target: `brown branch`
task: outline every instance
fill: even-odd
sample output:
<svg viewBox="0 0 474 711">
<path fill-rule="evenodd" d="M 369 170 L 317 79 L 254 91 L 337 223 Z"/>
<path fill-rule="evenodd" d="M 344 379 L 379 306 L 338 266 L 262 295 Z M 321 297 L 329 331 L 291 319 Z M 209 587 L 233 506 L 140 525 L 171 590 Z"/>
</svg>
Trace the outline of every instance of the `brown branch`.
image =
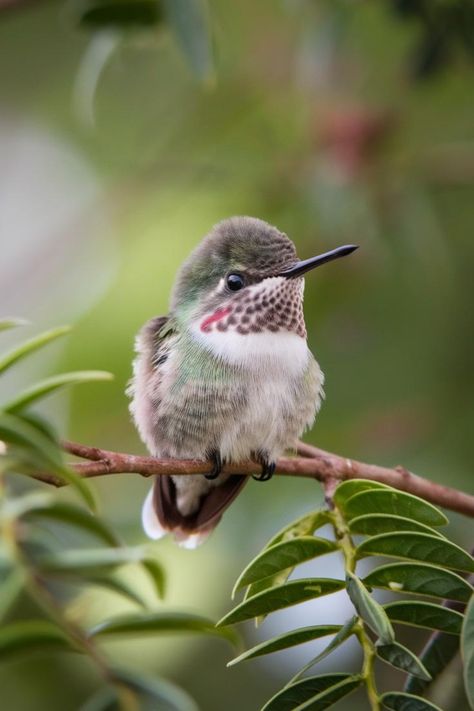
<svg viewBox="0 0 474 711">
<path fill-rule="evenodd" d="M 328 492 L 334 487 L 334 483 L 350 479 L 361 478 L 379 482 L 418 496 L 432 503 L 474 518 L 474 496 L 433 482 L 416 475 L 401 466 L 390 468 L 364 463 L 321 450 L 311 445 L 299 442 L 296 457 L 278 459 L 275 474 L 311 478 L 320 481 Z M 63 445 L 64 451 L 89 461 L 72 464 L 73 469 L 84 478 L 124 473 L 134 473 L 146 477 L 158 475 L 181 475 L 204 474 L 210 472 L 212 466 L 210 462 L 195 460 L 158 459 L 151 457 L 128 454 L 91 447 L 66 440 Z M 223 471 L 231 474 L 250 475 L 259 470 L 258 464 L 248 461 L 240 464 L 226 465 Z M 56 486 L 63 486 L 64 482 L 49 473 L 39 472 L 33 476 L 38 480 Z"/>
</svg>

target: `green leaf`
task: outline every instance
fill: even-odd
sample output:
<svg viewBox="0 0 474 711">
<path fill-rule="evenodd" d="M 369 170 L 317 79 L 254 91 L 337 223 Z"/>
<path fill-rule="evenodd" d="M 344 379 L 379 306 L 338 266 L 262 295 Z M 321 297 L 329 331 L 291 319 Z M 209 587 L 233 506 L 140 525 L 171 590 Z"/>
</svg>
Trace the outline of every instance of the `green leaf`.
<svg viewBox="0 0 474 711">
<path fill-rule="evenodd" d="M 32 466 L 37 469 L 43 468 L 53 472 L 73 487 L 91 509 L 95 509 L 94 497 L 86 481 L 80 478 L 74 471 L 69 469 L 63 464 L 62 453 L 55 444 L 39 425 L 20 416 L 0 412 L 0 439 L 15 445 L 21 449 L 23 463 L 28 465 L 28 469 Z"/>
<path fill-rule="evenodd" d="M 195 702 L 189 697 L 185 691 L 168 681 L 158 677 L 148 678 L 128 669 L 114 668 L 112 671 L 113 678 L 138 693 L 139 697 L 152 703 L 150 707 L 153 711 L 199 711 Z"/>
<path fill-rule="evenodd" d="M 112 675 L 118 686 L 124 686 L 131 690 L 138 699 L 140 711 L 199 711 L 195 703 L 183 690 L 171 683 L 160 678 L 149 679 L 128 670 L 112 669 Z M 121 707 L 116 688 L 100 688 L 86 703 L 81 706 L 80 711 L 118 711 Z"/>
<path fill-rule="evenodd" d="M 417 560 L 464 572 L 474 572 L 474 559 L 460 547 L 445 539 L 423 533 L 407 532 L 400 533 L 388 533 L 375 536 L 365 540 L 356 548 L 356 555 L 358 559 L 373 555 L 377 555 Z"/>
<path fill-rule="evenodd" d="M 319 528 L 327 523 L 331 520 L 330 514 L 325 508 L 305 515 L 299 518 L 286 526 L 274 536 L 270 540 L 265 546 L 264 551 L 275 545 L 285 541 L 293 540 L 298 537 L 307 536 L 311 535 Z M 293 569 L 289 568 L 271 577 L 261 580 L 256 583 L 249 585 L 243 599 L 248 599 L 269 588 L 284 584 L 287 580 Z M 258 621 L 263 621 L 264 616 L 261 616 Z"/>
<path fill-rule="evenodd" d="M 137 635 L 175 632 L 198 633 L 221 637 L 235 646 L 239 638 L 233 630 L 225 629 L 218 629 L 211 620 L 190 614 L 169 612 L 124 615 L 101 623 L 89 630 L 89 637 L 116 637 L 131 634 Z"/>
<path fill-rule="evenodd" d="M 321 509 L 304 515 L 293 521 L 282 529 L 268 541 L 263 550 L 265 550 L 275 545 L 284 541 L 292 540 L 299 537 L 312 535 L 318 529 L 331 521 L 331 515 L 327 509 Z"/>
<path fill-rule="evenodd" d="M 356 625 L 358 621 L 358 617 L 354 616 L 343 625 L 325 649 L 301 668 L 286 686 L 288 686 L 296 682 L 304 673 L 317 664 L 345 642 L 354 633 Z"/>
<path fill-rule="evenodd" d="M 229 667 L 246 660 L 256 657 L 272 653 L 295 646 L 303 644 L 309 641 L 321 638 L 325 636 L 335 634 L 342 629 L 340 625 L 319 625 L 292 630 L 257 645 L 246 651 L 230 661 L 227 665 Z"/>
<path fill-rule="evenodd" d="M 268 577 L 272 577 L 281 572 L 291 569 L 306 561 L 331 552 L 338 549 L 338 545 L 334 542 L 326 539 L 312 536 L 305 536 L 281 542 L 268 549 L 263 550 L 245 569 L 236 582 L 232 594 L 232 598 L 238 589 Z"/>
<path fill-rule="evenodd" d="M 51 467 L 55 473 L 63 468 L 63 464 L 62 453 L 54 442 L 32 423 L 26 421 L 21 417 L 0 412 L 0 439 L 9 444 L 15 445 L 28 451 L 32 451 L 39 460 L 38 466 Z"/>
<path fill-rule="evenodd" d="M 162 21 L 161 3 L 156 0 L 89 0 L 80 11 L 79 24 L 97 30 L 104 29 L 131 29 L 153 27 Z"/>
<path fill-rule="evenodd" d="M 424 680 L 431 680 L 431 676 L 422 663 L 409 649 L 396 642 L 384 645 L 376 644 L 376 652 L 378 657 L 392 666 L 405 672 Z"/>
<path fill-rule="evenodd" d="M 47 650 L 56 651 L 76 651 L 70 640 L 65 636 L 59 628 L 50 622 L 43 620 L 26 621 L 16 622 L 4 625 L 0 629 L 0 658 L 8 658 L 14 655 L 27 652 L 40 651 L 43 653 Z"/>
<path fill-rule="evenodd" d="M 146 557 L 142 560 L 142 566 L 151 578 L 157 595 L 160 598 L 164 598 L 165 594 L 165 574 L 162 566 L 154 558 Z"/>
<path fill-rule="evenodd" d="M 439 707 L 423 698 L 410 694 L 402 692 L 386 692 L 379 698 L 384 707 L 393 711 L 442 711 Z"/>
<path fill-rule="evenodd" d="M 448 520 L 440 510 L 423 500 L 410 494 L 392 489 L 366 491 L 356 494 L 345 502 L 343 508 L 346 518 L 350 519 L 371 513 L 395 515 L 415 520 L 429 526 L 442 526 L 447 524 Z"/>
<path fill-rule="evenodd" d="M 115 573 L 110 571 L 102 573 L 98 572 L 95 574 L 88 574 L 85 579 L 88 583 L 109 589 L 126 598 L 141 607 L 146 608 L 147 605 L 143 598 L 130 586 Z"/>
<path fill-rule="evenodd" d="M 400 516 L 395 516 L 387 514 L 366 514 L 368 515 L 359 516 L 351 520 L 349 524 L 349 528 L 352 534 L 376 535 L 387 532 L 398 531 L 416 531 L 429 534 L 443 538 L 442 534 L 438 531 L 416 521 Z"/>
<path fill-rule="evenodd" d="M 388 644 L 394 641 L 394 632 L 391 624 L 382 606 L 373 599 L 360 579 L 352 573 L 348 572 L 346 578 L 347 592 L 358 614 L 375 633 L 384 644 Z"/>
<path fill-rule="evenodd" d="M 464 676 L 466 695 L 468 699 L 471 709 L 474 709 L 474 596 L 466 608 L 461 640 L 461 649 L 463 661 Z"/>
<path fill-rule="evenodd" d="M 344 509 L 347 500 L 357 494 L 366 491 L 380 489 L 384 489 L 393 490 L 393 489 L 379 482 L 365 479 L 351 479 L 343 482 L 338 485 L 333 496 L 333 501 L 336 506 L 341 509 Z"/>
<path fill-rule="evenodd" d="M 1 621 L 10 610 L 20 594 L 24 586 L 24 573 L 18 569 L 14 569 L 8 571 L 1 581 L 0 586 L 0 619 Z"/>
<path fill-rule="evenodd" d="M 64 522 L 94 536 L 99 540 L 113 546 L 120 546 L 120 541 L 113 530 L 104 522 L 96 516 L 73 504 L 52 499 L 48 501 L 38 501 L 35 505 L 34 503 L 25 510 L 22 516 L 28 520 L 39 518 Z"/>
<path fill-rule="evenodd" d="M 322 711 L 353 691 L 362 683 L 362 677 L 343 673 L 335 673 L 309 677 L 302 680 L 291 686 L 285 688 L 269 700 L 262 709 L 262 711 L 294 711 L 302 709 L 314 711 Z"/>
<path fill-rule="evenodd" d="M 7 412 L 12 413 L 16 413 L 29 406 L 33 403 L 62 388 L 68 386 L 82 383 L 98 381 L 104 381 L 113 379 L 112 374 L 104 371 L 78 371 L 52 376 L 41 381 L 23 391 L 12 400 L 6 403 L 2 408 Z"/>
<path fill-rule="evenodd" d="M 71 330 L 69 326 L 63 326 L 49 330 L 34 337 L 17 346 L 7 353 L 0 357 L 0 374 L 4 372 L 23 358 L 40 349 L 49 343 L 66 334 Z"/>
<path fill-rule="evenodd" d="M 26 320 L 12 317 L 13 318 L 6 318 L 0 319 L 0 331 L 6 330 L 17 327 L 28 325 L 30 323 Z"/>
<path fill-rule="evenodd" d="M 457 636 L 440 632 L 433 633 L 419 656 L 425 667 L 430 674 L 433 680 L 439 676 L 457 654 L 459 650 L 459 640 Z M 422 680 L 414 676 L 409 676 L 405 684 L 405 692 L 422 694 L 433 681 Z"/>
<path fill-rule="evenodd" d="M 404 600 L 400 602 L 392 602 L 384 605 L 384 609 L 391 621 L 417 627 L 438 630 L 455 635 L 460 635 L 462 626 L 463 615 L 456 611 L 448 608 L 448 607 L 427 602 L 416 601 L 416 602 Z"/>
<path fill-rule="evenodd" d="M 80 549 L 76 550 L 56 551 L 41 556 L 36 560 L 36 564 L 43 572 L 52 573 L 68 573 L 81 574 L 106 569 L 112 569 L 128 563 L 142 563 L 147 557 L 143 550 L 139 548 L 123 548 Z"/>
<path fill-rule="evenodd" d="M 214 81 L 214 61 L 210 17 L 206 0 L 163 0 L 163 7 L 169 24 L 188 62 L 190 69 L 199 80 L 209 83 Z"/>
<path fill-rule="evenodd" d="M 299 579 L 264 591 L 242 602 L 217 623 L 220 626 L 232 624 L 270 613 L 307 600 L 312 599 L 335 592 L 344 588 L 344 582 L 340 580 L 315 578 Z"/>
<path fill-rule="evenodd" d="M 463 602 L 467 602 L 474 590 L 469 583 L 457 574 L 433 565 L 418 563 L 393 563 L 374 568 L 364 579 L 364 584 L 369 587 L 383 588 L 396 592 L 410 593 Z"/>
</svg>

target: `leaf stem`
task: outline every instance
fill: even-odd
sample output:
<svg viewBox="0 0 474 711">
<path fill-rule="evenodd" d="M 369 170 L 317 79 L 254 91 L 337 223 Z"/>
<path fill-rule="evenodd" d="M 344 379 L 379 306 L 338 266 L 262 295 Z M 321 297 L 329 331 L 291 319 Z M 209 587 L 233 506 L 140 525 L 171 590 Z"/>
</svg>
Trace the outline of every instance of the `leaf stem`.
<svg viewBox="0 0 474 711">
<path fill-rule="evenodd" d="M 374 644 L 368 635 L 360 617 L 354 628 L 355 634 L 362 648 L 363 654 L 363 660 L 362 675 L 366 688 L 371 711 L 380 711 L 380 704 L 375 682 L 374 664 L 376 656 Z M 331 514 L 332 521 L 336 537 L 343 555 L 345 572 L 354 574 L 356 566 L 356 549 L 354 544 L 348 527 L 341 511 L 340 511 L 336 505 Z"/>
</svg>

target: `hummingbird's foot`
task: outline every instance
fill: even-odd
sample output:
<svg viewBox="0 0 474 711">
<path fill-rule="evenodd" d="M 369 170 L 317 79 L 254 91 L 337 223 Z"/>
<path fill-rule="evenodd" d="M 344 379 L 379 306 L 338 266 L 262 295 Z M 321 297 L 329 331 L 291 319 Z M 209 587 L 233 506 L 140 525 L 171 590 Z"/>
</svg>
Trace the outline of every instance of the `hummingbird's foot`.
<svg viewBox="0 0 474 711">
<path fill-rule="evenodd" d="M 259 475 L 253 475 L 253 479 L 257 481 L 262 482 L 267 481 L 271 479 L 274 473 L 276 466 L 276 462 L 270 462 L 265 459 L 261 461 L 262 465 L 262 473 Z"/>
<path fill-rule="evenodd" d="M 223 462 L 219 450 L 215 450 L 210 454 L 210 458 L 213 462 L 213 467 L 212 471 L 208 474 L 204 475 L 206 479 L 210 480 L 214 480 L 219 476 L 222 471 L 223 467 Z"/>
</svg>

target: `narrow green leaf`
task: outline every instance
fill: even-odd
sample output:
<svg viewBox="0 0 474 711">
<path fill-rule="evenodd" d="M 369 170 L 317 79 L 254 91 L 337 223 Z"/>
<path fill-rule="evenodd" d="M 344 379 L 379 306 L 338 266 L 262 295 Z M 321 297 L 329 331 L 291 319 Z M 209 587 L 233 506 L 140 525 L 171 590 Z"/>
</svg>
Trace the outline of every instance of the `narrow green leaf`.
<svg viewBox="0 0 474 711">
<path fill-rule="evenodd" d="M 80 478 L 74 471 L 69 469 L 63 464 L 62 453 L 54 442 L 44 432 L 37 424 L 17 415 L 0 412 L 0 438 L 9 444 L 13 444 L 21 449 L 21 459 L 18 464 L 28 465 L 27 470 L 33 468 L 33 471 L 43 468 L 53 472 L 73 487 L 91 509 L 95 509 L 94 497 L 86 481 Z"/>
<path fill-rule="evenodd" d="M 67 573 L 80 574 L 105 569 L 112 569 L 128 563 L 142 563 L 145 557 L 144 551 L 139 548 L 96 548 L 92 549 L 82 549 L 50 552 L 37 558 L 36 564 L 43 572 L 52 573 Z"/>
<path fill-rule="evenodd" d="M 394 632 L 391 624 L 382 606 L 373 599 L 360 579 L 352 573 L 348 572 L 346 578 L 347 592 L 358 614 L 375 633 L 384 644 L 388 644 L 394 641 Z"/>
<path fill-rule="evenodd" d="M 366 491 L 380 489 L 384 489 L 393 490 L 393 489 L 379 482 L 365 479 L 351 479 L 343 482 L 338 485 L 333 496 L 333 500 L 336 506 L 341 509 L 344 509 L 347 500 L 357 494 Z"/>
<path fill-rule="evenodd" d="M 0 585 L 0 620 L 2 620 L 12 607 L 23 589 L 24 585 L 24 575 L 19 569 L 12 569 L 1 576 L 2 578 Z"/>
<path fill-rule="evenodd" d="M 233 630 L 217 628 L 212 621 L 202 617 L 184 613 L 161 612 L 159 613 L 135 614 L 120 616 L 101 623 L 89 630 L 89 637 L 116 637 L 131 634 L 135 635 L 178 632 L 206 634 L 221 637 L 236 646 L 239 638 Z"/>
<path fill-rule="evenodd" d="M 392 489 L 362 491 L 349 498 L 344 504 L 343 510 L 347 519 L 355 518 L 369 513 L 386 514 L 400 516 L 418 521 L 429 526 L 442 526 L 447 524 L 448 520 L 440 510 L 422 499 L 407 493 Z"/>
<path fill-rule="evenodd" d="M 119 705 L 119 700 L 116 691 L 113 687 L 102 687 L 81 705 L 79 711 L 118 711 Z"/>
<path fill-rule="evenodd" d="M 235 584 L 232 595 L 240 588 L 265 578 L 272 577 L 281 572 L 294 567 L 306 561 L 331 552 L 338 549 L 338 545 L 334 542 L 327 539 L 311 536 L 305 536 L 281 542 L 261 552 L 244 570 Z"/>
<path fill-rule="evenodd" d="M 66 334 L 71 330 L 69 326 L 63 326 L 49 330 L 30 339 L 17 346 L 4 355 L 0 357 L 0 374 L 15 364 L 23 358 L 40 349 L 51 342 Z"/>
<path fill-rule="evenodd" d="M 90 574 L 85 578 L 86 582 L 108 589 L 124 597 L 143 608 L 148 607 L 145 601 L 136 590 L 123 580 L 113 571 L 106 571 L 106 572 Z M 84 582 L 82 578 L 80 582 Z"/>
<path fill-rule="evenodd" d="M 81 508 L 73 504 L 52 499 L 50 501 L 31 506 L 22 516 L 28 520 L 43 519 L 59 521 L 63 522 L 94 536 L 99 540 L 113 546 L 120 546 L 120 541 L 113 530 L 102 520 Z"/>
<path fill-rule="evenodd" d="M 50 423 L 43 417 L 37 413 L 29 411 L 30 412 L 24 412 L 15 416 L 34 427 L 43 434 L 58 447 L 60 447 L 60 442 L 56 432 Z"/>
<path fill-rule="evenodd" d="M 286 686 L 285 688 L 295 683 L 304 673 L 317 664 L 345 642 L 354 632 L 358 617 L 354 616 L 343 625 L 331 641 L 323 651 L 313 658 L 297 672 Z"/>
<path fill-rule="evenodd" d="M 389 644 L 376 644 L 376 652 L 378 657 L 392 666 L 416 677 L 425 680 L 431 680 L 431 676 L 422 663 L 412 651 L 395 641 Z"/>
<path fill-rule="evenodd" d="M 45 379 L 26 389 L 10 401 L 3 406 L 4 411 L 11 413 L 15 413 L 20 411 L 24 408 L 54 392 L 67 386 L 89 382 L 110 380 L 114 378 L 110 373 L 103 371 L 78 371 L 52 376 Z"/>
<path fill-rule="evenodd" d="M 232 624 L 273 612 L 307 600 L 312 599 L 335 592 L 344 588 L 344 581 L 340 580 L 316 578 L 295 580 L 262 592 L 242 602 L 217 623 L 220 626 Z"/>
<path fill-rule="evenodd" d="M 320 625 L 316 626 L 295 629 L 268 640 L 257 645 L 246 651 L 230 661 L 227 665 L 229 667 L 252 658 L 272 653 L 295 646 L 330 635 L 335 634 L 342 629 L 340 625 Z"/>
<path fill-rule="evenodd" d="M 373 555 L 377 555 L 417 560 L 447 568 L 453 569 L 464 572 L 474 572 L 474 560 L 468 553 L 455 544 L 445 539 L 423 533 L 413 532 L 404 532 L 400 533 L 387 533 L 371 537 L 362 542 L 356 549 L 356 555 L 358 559 Z"/>
<path fill-rule="evenodd" d="M 117 29 L 132 29 L 153 27 L 162 21 L 162 15 L 161 4 L 155 0 L 89 0 L 81 10 L 79 21 L 81 25 L 98 30 Z"/>
<path fill-rule="evenodd" d="M 50 622 L 43 620 L 31 620 L 29 621 L 16 622 L 5 625 L 0 628 L 0 658 L 8 658 L 16 654 L 50 650 L 55 651 L 76 651 L 72 644 L 59 628 Z"/>
<path fill-rule="evenodd" d="M 209 83 L 214 80 L 214 64 L 210 17 L 206 0 L 163 0 L 163 6 L 169 24 L 187 60 L 191 70 L 199 80 Z"/>
<path fill-rule="evenodd" d="M 285 688 L 279 692 L 267 702 L 261 711 L 294 711 L 302 709 L 314 711 L 321 711 L 327 708 L 348 694 L 359 686 L 363 680 L 360 676 L 343 673 L 335 673 L 309 677 L 304 679 L 291 686 Z"/>
<path fill-rule="evenodd" d="M 374 568 L 364 579 L 364 584 L 369 587 L 383 588 L 396 592 L 410 593 L 463 602 L 467 602 L 473 591 L 472 586 L 460 576 L 452 572 L 436 566 L 422 563 L 393 563 Z"/>
<path fill-rule="evenodd" d="M 405 601 L 393 602 L 384 605 L 384 609 L 391 621 L 407 625 L 434 630 L 438 630 L 455 635 L 459 635 L 461 631 L 463 616 L 462 614 L 445 606 L 427 602 L 415 601 Z"/>
<path fill-rule="evenodd" d="M 439 707 L 423 698 L 410 694 L 402 692 L 387 692 L 381 696 L 380 701 L 384 707 L 393 711 L 442 711 Z"/>
<path fill-rule="evenodd" d="M 137 700 L 140 710 L 145 711 L 199 711 L 194 701 L 183 690 L 171 683 L 160 678 L 149 679 L 128 670 L 113 669 L 112 672 L 114 680 L 118 686 L 125 686 L 132 691 Z M 98 690 L 86 703 L 82 705 L 79 711 L 117 711 L 121 707 L 116 688 L 112 687 L 106 687 Z"/>
<path fill-rule="evenodd" d="M 264 550 L 284 541 L 292 540 L 299 537 L 312 535 L 318 529 L 331 521 L 331 517 L 330 512 L 326 509 L 322 509 L 306 514 L 293 521 L 282 529 L 269 540 L 263 549 Z"/>
<path fill-rule="evenodd" d="M 6 330 L 17 327 L 28 325 L 30 323 L 26 320 L 12 317 L 13 318 L 6 318 L 0 319 L 0 331 Z"/>
<path fill-rule="evenodd" d="M 463 659 L 463 663 L 465 687 L 466 693 L 471 709 L 474 709 L 474 595 L 470 601 L 466 609 L 465 614 L 461 640 L 461 651 Z"/>
<path fill-rule="evenodd" d="M 156 592 L 159 598 L 163 598 L 165 594 L 165 574 L 162 566 L 154 559 L 146 556 L 142 561 L 142 567 L 146 570 L 152 581 Z"/>
<path fill-rule="evenodd" d="M 39 459 L 38 466 L 52 467 L 55 472 L 63 467 L 62 453 L 54 442 L 33 424 L 18 416 L 0 412 L 0 437 L 5 443 L 14 445 L 33 452 Z"/>
<path fill-rule="evenodd" d="M 199 711 L 197 705 L 185 691 L 166 680 L 155 676 L 151 679 L 128 669 L 123 669 L 113 668 L 112 673 L 114 680 L 126 685 L 129 688 L 138 693 L 140 699 L 151 702 L 151 706 L 147 707 L 156 711 Z"/>
<path fill-rule="evenodd" d="M 359 516 L 351 520 L 349 524 L 349 528 L 352 534 L 376 535 L 387 532 L 398 531 L 415 531 L 425 533 L 444 538 L 444 536 L 438 531 L 417 521 L 400 516 L 395 516 L 387 514 L 366 514 L 368 515 Z"/>
<path fill-rule="evenodd" d="M 435 632 L 430 637 L 427 643 L 419 656 L 425 667 L 430 674 L 433 680 L 439 676 L 457 654 L 459 650 L 459 640 L 457 636 L 440 632 Z M 432 681 L 424 680 L 418 678 L 414 676 L 410 676 L 406 681 L 404 691 L 417 694 L 423 694 Z"/>
<path fill-rule="evenodd" d="M 270 539 L 263 550 L 266 550 L 284 541 L 289 541 L 302 536 L 311 536 L 317 529 L 326 524 L 331 520 L 329 512 L 325 509 L 304 515 L 286 526 Z M 272 576 L 249 585 L 244 596 L 244 600 L 252 597 L 265 590 L 285 583 L 292 572 L 293 568 L 289 568 Z M 264 616 L 261 616 L 258 621 L 263 621 Z"/>
</svg>

